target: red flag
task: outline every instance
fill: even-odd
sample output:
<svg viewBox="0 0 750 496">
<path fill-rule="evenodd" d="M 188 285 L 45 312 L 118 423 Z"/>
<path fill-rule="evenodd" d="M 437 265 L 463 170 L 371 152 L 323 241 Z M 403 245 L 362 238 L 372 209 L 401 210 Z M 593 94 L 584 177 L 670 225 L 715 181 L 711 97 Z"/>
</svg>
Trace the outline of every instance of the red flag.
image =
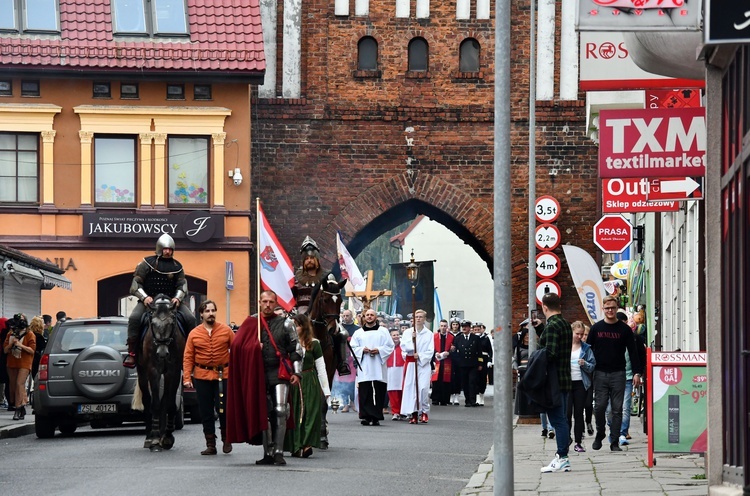
<svg viewBox="0 0 750 496">
<path fill-rule="evenodd" d="M 287 311 L 293 310 L 296 302 L 291 289 L 294 283 L 294 272 L 293 267 L 288 256 L 282 247 L 270 226 L 262 209 L 258 203 L 257 221 L 258 225 L 258 250 L 260 273 L 260 282 L 263 290 L 273 290 L 277 295 L 278 303 Z"/>
</svg>

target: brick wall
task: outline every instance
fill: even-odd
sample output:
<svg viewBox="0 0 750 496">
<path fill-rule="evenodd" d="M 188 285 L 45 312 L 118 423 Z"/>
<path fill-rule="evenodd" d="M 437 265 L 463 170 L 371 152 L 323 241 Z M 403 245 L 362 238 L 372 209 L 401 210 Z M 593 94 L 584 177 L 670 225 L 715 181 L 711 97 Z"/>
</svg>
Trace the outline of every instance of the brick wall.
<svg viewBox="0 0 750 496">
<path fill-rule="evenodd" d="M 304 4 L 302 100 L 253 100 L 252 194 L 260 197 L 272 225 L 296 264 L 298 246 L 308 233 L 321 245 L 323 257 L 331 263 L 335 255 L 335 232 L 340 229 L 345 238 L 362 247 L 390 227 L 407 206 L 447 224 L 492 267 L 493 239 L 493 163 L 494 23 L 490 21 L 455 21 L 455 2 L 432 2 L 429 21 L 394 18 L 395 2 L 371 2 L 369 18 L 333 16 L 333 3 L 316 0 Z M 585 105 L 581 102 L 540 102 L 537 107 L 537 195 L 551 194 L 561 202 L 562 212 L 558 225 L 564 242 L 574 243 L 594 253 L 590 230 L 597 217 L 596 149 L 585 136 Z M 514 1 L 511 63 L 512 179 L 513 304 L 514 322 L 523 318 L 527 300 L 528 114 L 528 7 Z M 380 78 L 356 77 L 357 41 L 366 34 L 378 40 Z M 407 74 L 407 44 L 413 36 L 423 36 L 430 45 L 429 75 L 417 79 Z M 480 73 L 464 78 L 458 71 L 458 47 L 469 36 L 480 42 Z M 566 270 L 558 276 L 570 319 L 585 317 Z M 547 175 L 552 164 L 558 171 L 557 177 Z"/>
</svg>

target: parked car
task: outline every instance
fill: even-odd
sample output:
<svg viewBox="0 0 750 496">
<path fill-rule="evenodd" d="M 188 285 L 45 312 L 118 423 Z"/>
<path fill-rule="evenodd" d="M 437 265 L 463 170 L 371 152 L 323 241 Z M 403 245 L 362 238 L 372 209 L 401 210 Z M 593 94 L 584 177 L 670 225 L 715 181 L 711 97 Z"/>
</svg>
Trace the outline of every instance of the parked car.
<svg viewBox="0 0 750 496">
<path fill-rule="evenodd" d="M 131 410 L 131 403 L 137 380 L 136 370 L 123 367 L 122 361 L 127 349 L 127 318 L 121 317 L 69 319 L 58 323 L 40 361 L 37 386 L 33 398 L 36 436 L 40 438 L 52 438 L 58 428 L 62 434 L 72 434 L 80 424 L 90 422 L 92 428 L 115 427 L 127 422 L 143 422 L 143 412 Z M 180 390 L 176 399 L 178 406 L 177 430 L 184 426 L 184 409 Z"/>
</svg>

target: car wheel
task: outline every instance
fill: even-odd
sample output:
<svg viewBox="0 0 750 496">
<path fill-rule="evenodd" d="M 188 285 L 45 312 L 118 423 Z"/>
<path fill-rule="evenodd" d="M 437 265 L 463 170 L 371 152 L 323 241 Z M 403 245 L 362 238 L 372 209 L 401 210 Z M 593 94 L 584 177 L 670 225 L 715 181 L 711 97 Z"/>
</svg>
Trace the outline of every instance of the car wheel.
<svg viewBox="0 0 750 496">
<path fill-rule="evenodd" d="M 39 414 L 35 414 L 35 432 L 37 437 L 41 439 L 48 439 L 54 437 L 56 427 L 54 421 L 51 417 Z"/>
<path fill-rule="evenodd" d="M 176 430 L 180 430 L 184 428 L 185 422 L 185 417 L 184 406 L 182 403 L 177 411 L 175 421 L 175 428 Z"/>
<path fill-rule="evenodd" d="M 190 408 L 190 423 L 195 424 L 201 423 L 201 418 L 198 406 L 194 406 Z"/>
<path fill-rule="evenodd" d="M 75 421 L 71 420 L 67 420 L 60 423 L 59 428 L 60 432 L 65 435 L 70 435 L 74 433 L 77 429 L 77 425 Z"/>
</svg>

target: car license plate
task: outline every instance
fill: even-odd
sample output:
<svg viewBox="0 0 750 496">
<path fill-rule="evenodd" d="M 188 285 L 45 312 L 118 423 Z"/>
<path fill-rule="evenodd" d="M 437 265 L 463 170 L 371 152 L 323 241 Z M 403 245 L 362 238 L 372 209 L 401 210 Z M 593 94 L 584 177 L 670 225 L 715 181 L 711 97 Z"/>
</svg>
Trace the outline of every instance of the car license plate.
<svg viewBox="0 0 750 496">
<path fill-rule="evenodd" d="M 117 404 L 108 403 L 104 404 L 78 404 L 78 414 L 85 414 L 102 413 L 106 414 L 111 413 L 117 413 Z"/>
</svg>

